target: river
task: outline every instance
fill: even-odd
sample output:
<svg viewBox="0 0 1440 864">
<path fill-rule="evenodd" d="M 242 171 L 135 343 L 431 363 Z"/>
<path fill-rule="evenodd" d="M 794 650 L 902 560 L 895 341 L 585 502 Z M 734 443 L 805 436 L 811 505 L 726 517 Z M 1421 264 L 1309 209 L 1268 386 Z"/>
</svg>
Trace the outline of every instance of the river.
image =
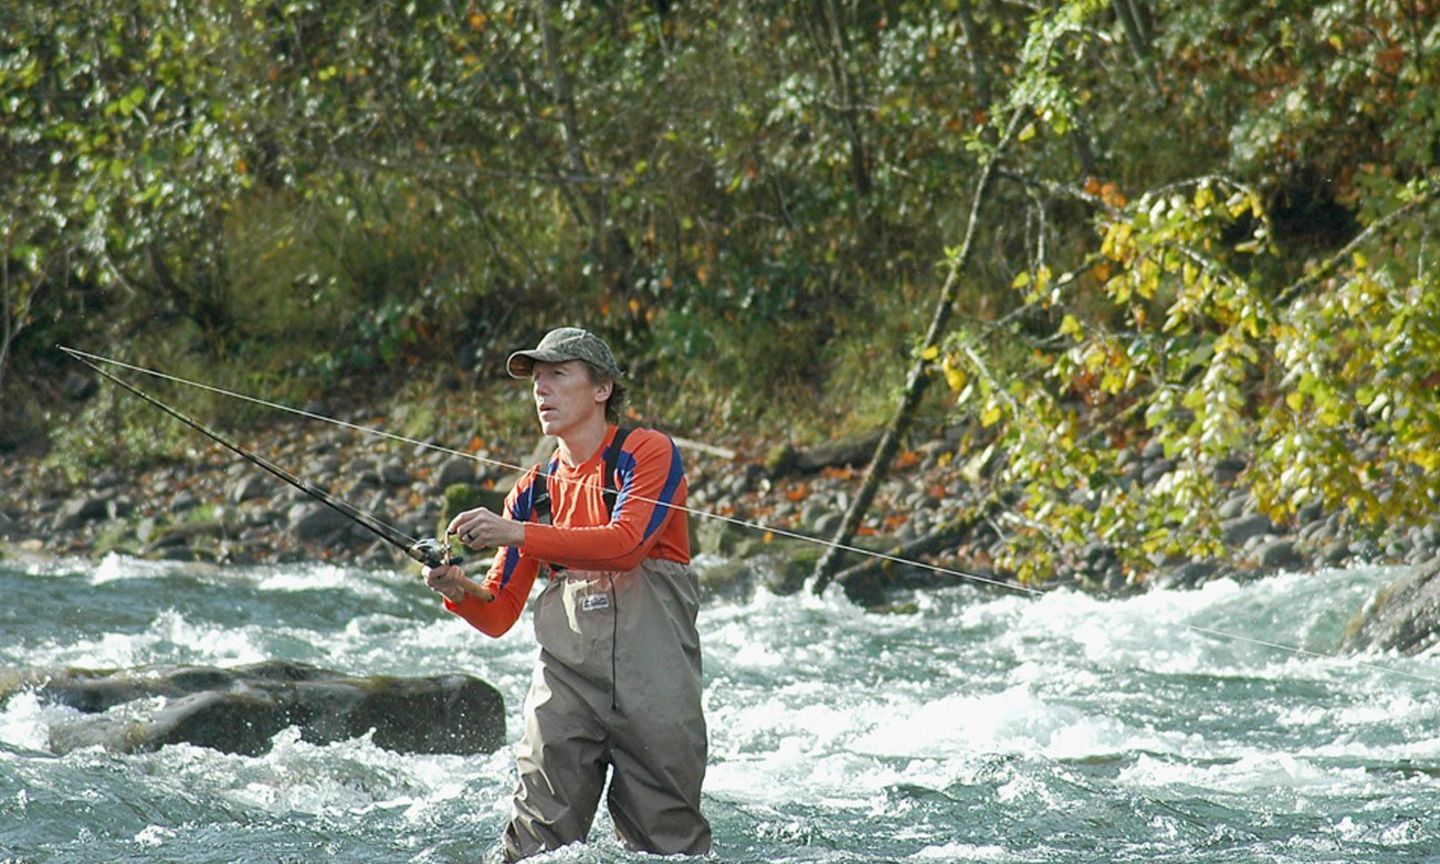
<svg viewBox="0 0 1440 864">
<path fill-rule="evenodd" d="M 715 859 L 730 862 L 1411 862 L 1440 857 L 1440 657 L 1335 656 L 1347 620 L 1396 570 L 1352 566 L 1108 601 L 1066 591 L 1033 597 L 968 586 L 919 595 L 914 614 L 869 615 L 837 597 L 758 595 L 746 602 L 713 601 L 701 613 L 712 755 L 703 803 L 715 829 Z M 182 745 L 143 755 L 50 751 L 49 732 L 75 715 L 22 692 L 0 707 L 0 862 L 474 862 L 490 860 L 507 813 L 519 711 L 535 649 L 526 620 L 501 640 L 490 640 L 442 611 L 408 568 L 374 570 L 315 565 L 203 568 L 114 557 L 97 564 L 0 562 L 0 667 L 117 667 L 186 663 L 230 666 L 281 657 L 358 675 L 472 673 L 495 683 L 508 701 L 510 747 L 482 757 L 397 755 L 361 739 L 319 746 L 287 730 L 264 757 L 243 757 Z M 629 861 L 602 812 L 589 843 L 547 857 L 562 862 Z"/>
</svg>

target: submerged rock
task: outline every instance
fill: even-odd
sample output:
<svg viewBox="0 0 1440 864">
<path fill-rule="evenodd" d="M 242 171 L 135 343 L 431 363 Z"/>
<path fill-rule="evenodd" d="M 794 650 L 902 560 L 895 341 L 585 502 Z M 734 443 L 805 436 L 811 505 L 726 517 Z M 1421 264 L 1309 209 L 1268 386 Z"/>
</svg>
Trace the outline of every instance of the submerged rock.
<svg viewBox="0 0 1440 864">
<path fill-rule="evenodd" d="M 168 744 L 188 743 L 230 753 L 257 755 L 268 751 L 274 734 L 292 726 L 299 727 L 303 741 L 325 743 L 372 734 L 376 745 L 398 752 L 466 754 L 492 752 L 505 743 L 504 699 L 490 684 L 466 675 L 407 678 L 384 676 L 354 678 L 301 663 L 270 661 L 231 669 L 181 666 L 112 671 L 78 670 L 26 673 L 0 686 L 0 702 L 22 686 L 35 690 L 41 701 L 69 706 L 87 715 L 73 723 L 61 723 L 52 728 L 51 746 L 58 754 L 93 745 L 124 753 L 153 751 Z"/>
<path fill-rule="evenodd" d="M 1440 558 L 1415 569 L 1411 574 L 1382 588 L 1347 627 L 1345 645 L 1350 650 L 1376 649 L 1410 655 L 1419 653 L 1440 642 Z"/>
</svg>

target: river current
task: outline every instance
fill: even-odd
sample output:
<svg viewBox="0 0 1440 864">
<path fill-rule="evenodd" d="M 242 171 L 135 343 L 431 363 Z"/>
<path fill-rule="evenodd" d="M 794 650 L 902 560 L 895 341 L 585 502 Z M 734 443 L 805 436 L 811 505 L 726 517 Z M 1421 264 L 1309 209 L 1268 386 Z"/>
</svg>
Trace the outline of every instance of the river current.
<svg viewBox="0 0 1440 864">
<path fill-rule="evenodd" d="M 1033 597 L 966 585 L 919 595 L 913 614 L 867 614 L 837 597 L 757 595 L 743 602 L 713 600 L 701 612 L 711 755 L 703 805 L 715 829 L 715 860 L 730 862 L 1440 862 L 1440 652 L 1412 658 L 1338 655 L 1346 621 L 1398 570 L 1352 566 L 1107 601 L 1068 591 Z M 0 862 L 475 862 L 491 860 L 508 810 L 520 708 L 536 649 L 527 617 L 506 637 L 493 641 L 445 613 L 408 568 L 354 569 L 317 565 L 206 568 L 112 557 L 100 563 L 0 564 L 0 667 L 120 668 L 157 664 L 241 665 L 278 657 L 357 675 L 476 674 L 497 686 L 508 701 L 508 746 L 479 757 L 399 755 L 363 739 L 314 746 L 289 729 L 263 757 L 235 756 L 183 744 L 136 756 L 89 749 L 56 756 L 48 737 L 75 713 L 22 692 L 0 706 Z M 647 860 L 618 846 L 602 808 L 590 842 L 542 858 L 563 863 Z"/>
</svg>

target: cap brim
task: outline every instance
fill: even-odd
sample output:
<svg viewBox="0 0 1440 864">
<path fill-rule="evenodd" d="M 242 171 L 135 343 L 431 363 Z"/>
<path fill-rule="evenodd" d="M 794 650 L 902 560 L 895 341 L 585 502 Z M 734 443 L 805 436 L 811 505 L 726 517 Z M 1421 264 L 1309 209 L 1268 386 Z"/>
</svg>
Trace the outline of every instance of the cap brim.
<svg viewBox="0 0 1440 864">
<path fill-rule="evenodd" d="M 571 360 L 580 359 L 563 352 L 555 352 L 537 349 L 528 349 L 512 352 L 507 359 L 506 366 L 507 372 L 512 378 L 525 379 L 530 377 L 533 371 L 533 367 L 536 362 L 561 363 Z M 612 368 L 605 371 L 617 380 L 623 377 L 623 372 L 617 368 Z"/>
<path fill-rule="evenodd" d="M 508 357 L 506 365 L 508 374 L 514 378 L 522 379 L 530 377 L 535 361 L 545 359 L 540 352 L 532 350 L 515 351 Z"/>
</svg>

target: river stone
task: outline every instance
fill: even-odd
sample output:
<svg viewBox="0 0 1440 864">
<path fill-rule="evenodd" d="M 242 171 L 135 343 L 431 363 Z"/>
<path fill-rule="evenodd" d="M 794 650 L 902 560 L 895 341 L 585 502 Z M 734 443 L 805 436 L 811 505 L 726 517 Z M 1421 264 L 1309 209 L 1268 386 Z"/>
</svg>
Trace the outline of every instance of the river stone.
<svg viewBox="0 0 1440 864">
<path fill-rule="evenodd" d="M 407 485 L 410 481 L 410 474 L 404 463 L 397 458 L 393 457 L 380 462 L 377 467 L 380 478 L 385 485 L 393 487 Z"/>
<path fill-rule="evenodd" d="M 55 531 L 68 531 L 108 515 L 109 496 L 86 495 L 68 500 L 61 506 L 55 521 Z"/>
<path fill-rule="evenodd" d="M 445 460 L 437 470 L 434 480 L 434 488 L 441 491 L 452 484 L 473 482 L 476 475 L 475 465 L 472 461 L 458 456 L 453 456 Z"/>
<path fill-rule="evenodd" d="M 1440 639 L 1440 558 L 1414 569 L 1411 574 L 1385 586 L 1359 611 L 1347 627 L 1344 644 L 1347 649 L 1393 651 L 1406 655 L 1418 654 L 1434 646 Z"/>
<path fill-rule="evenodd" d="M 1191 561 L 1183 564 L 1177 568 L 1162 572 L 1156 581 L 1159 587 L 1169 589 L 1192 589 L 1212 579 L 1220 570 L 1219 565 L 1211 561 Z"/>
<path fill-rule="evenodd" d="M 161 667 L 133 670 L 33 670 L 0 692 L 0 702 L 23 686 L 33 688 L 42 702 L 67 705 L 85 715 L 73 723 L 55 724 L 50 745 L 58 754 L 96 745 L 115 752 L 149 752 L 169 744 L 184 743 L 242 755 L 259 755 L 269 750 L 275 733 L 297 726 L 304 741 L 321 744 L 372 734 L 374 744 L 396 752 L 469 754 L 493 752 L 505 744 L 504 700 L 492 686 L 472 676 L 456 675 L 410 678 L 383 676 L 357 678 L 289 661 L 271 661 L 231 669 L 208 667 Z M 147 706 L 147 699 L 162 702 L 158 707 Z"/>
<path fill-rule="evenodd" d="M 317 541 L 351 524 L 350 520 L 343 514 L 330 507 L 319 504 L 302 502 L 292 506 L 286 514 L 292 536 L 299 541 Z"/>
<path fill-rule="evenodd" d="M 694 567 L 702 593 L 711 600 L 717 598 L 741 603 L 748 602 L 755 592 L 757 573 L 746 561 L 735 559 L 726 559 L 710 556 L 704 556 L 695 561 Z"/>
<path fill-rule="evenodd" d="M 1217 483 L 1223 485 L 1232 485 L 1247 466 L 1244 461 L 1233 458 L 1226 458 L 1218 461 L 1213 467 L 1212 476 Z"/>
<path fill-rule="evenodd" d="M 240 503 L 251 500 L 268 497 L 274 493 L 275 480 L 253 474 L 243 478 L 233 485 L 231 490 L 230 499 L 233 503 Z"/>
<path fill-rule="evenodd" d="M 1257 558 L 1260 567 L 1265 570 L 1282 570 L 1295 569 L 1304 565 L 1304 557 L 1298 552 L 1295 542 L 1284 538 L 1271 541 L 1262 545 L 1258 551 Z"/>
<path fill-rule="evenodd" d="M 1233 548 L 1242 546 L 1251 539 L 1268 534 L 1275 534 L 1275 527 L 1272 521 L 1262 514 L 1252 514 L 1247 516 L 1240 516 L 1232 519 L 1228 519 L 1221 523 L 1222 537 L 1226 546 Z"/>
<path fill-rule="evenodd" d="M 1242 492 L 1233 495 L 1219 505 L 1217 512 L 1222 520 L 1233 519 L 1245 515 L 1253 503 L 1252 497 L 1247 493 Z"/>
</svg>

